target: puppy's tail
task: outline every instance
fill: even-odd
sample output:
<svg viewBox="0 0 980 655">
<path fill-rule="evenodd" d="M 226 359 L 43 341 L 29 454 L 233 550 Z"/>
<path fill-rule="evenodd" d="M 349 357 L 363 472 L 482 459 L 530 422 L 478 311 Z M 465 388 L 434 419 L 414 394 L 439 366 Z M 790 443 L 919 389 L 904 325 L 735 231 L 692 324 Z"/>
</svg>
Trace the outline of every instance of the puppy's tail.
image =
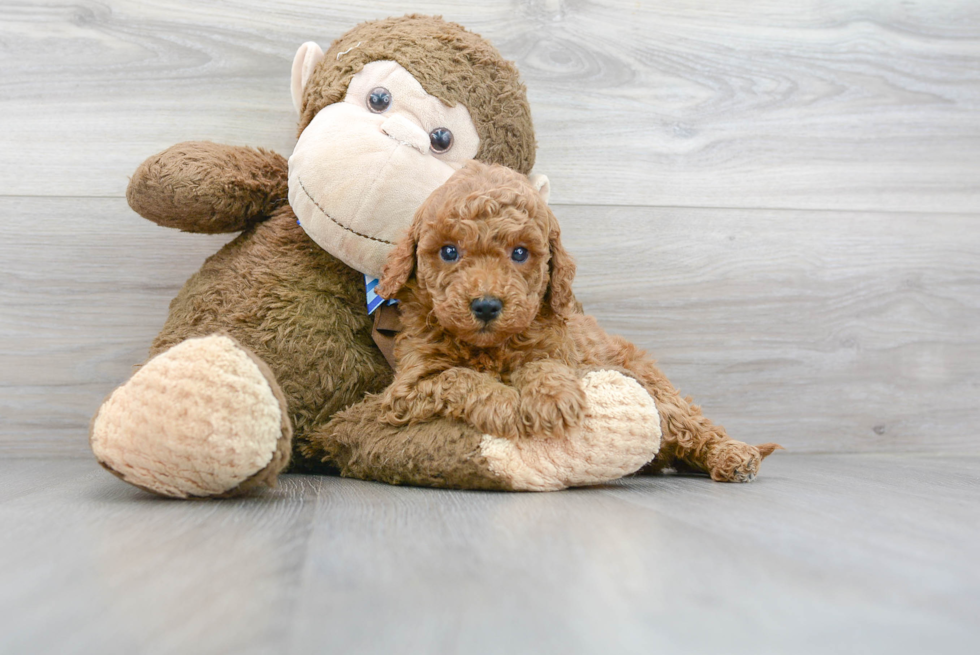
<svg viewBox="0 0 980 655">
<path fill-rule="evenodd" d="M 770 455 L 777 450 L 785 450 L 784 446 L 774 443 L 767 443 L 756 446 L 760 452 L 762 459 L 764 459 Z"/>
</svg>

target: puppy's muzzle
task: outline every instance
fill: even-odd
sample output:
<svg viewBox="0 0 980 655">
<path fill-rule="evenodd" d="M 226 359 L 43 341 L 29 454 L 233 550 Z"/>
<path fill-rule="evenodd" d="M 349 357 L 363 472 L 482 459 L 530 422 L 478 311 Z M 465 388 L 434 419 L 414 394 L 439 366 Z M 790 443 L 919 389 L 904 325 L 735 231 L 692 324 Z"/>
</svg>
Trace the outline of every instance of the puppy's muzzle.
<svg viewBox="0 0 980 655">
<path fill-rule="evenodd" d="M 502 310 L 503 302 L 498 298 L 491 296 L 485 296 L 472 300 L 470 307 L 472 313 L 478 320 L 486 324 L 495 319 L 499 316 Z"/>
</svg>

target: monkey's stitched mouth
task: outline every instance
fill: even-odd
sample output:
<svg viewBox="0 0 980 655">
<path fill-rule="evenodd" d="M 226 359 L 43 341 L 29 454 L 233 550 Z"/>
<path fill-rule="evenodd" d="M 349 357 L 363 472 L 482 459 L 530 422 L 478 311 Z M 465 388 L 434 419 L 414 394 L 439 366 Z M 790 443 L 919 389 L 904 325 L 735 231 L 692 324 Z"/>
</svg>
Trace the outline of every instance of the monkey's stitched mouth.
<svg viewBox="0 0 980 655">
<path fill-rule="evenodd" d="M 301 177 L 297 175 L 296 179 L 302 191 L 323 215 L 337 226 L 359 237 L 388 245 L 395 246 L 393 242 L 361 233 L 345 225 L 333 217 L 323 209 L 317 200 L 309 191 L 305 186 Z"/>
</svg>

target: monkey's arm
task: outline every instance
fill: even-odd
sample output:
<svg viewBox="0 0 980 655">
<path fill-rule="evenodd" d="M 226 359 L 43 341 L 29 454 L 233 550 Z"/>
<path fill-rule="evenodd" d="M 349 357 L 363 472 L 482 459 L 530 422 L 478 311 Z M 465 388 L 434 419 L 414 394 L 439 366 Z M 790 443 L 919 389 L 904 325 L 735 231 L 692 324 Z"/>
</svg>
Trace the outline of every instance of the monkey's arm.
<svg viewBox="0 0 980 655">
<path fill-rule="evenodd" d="M 145 218 L 163 226 L 177 228 L 186 232 L 209 233 L 235 232 L 268 218 L 275 209 L 287 202 L 288 167 L 286 158 L 272 151 L 204 142 L 185 142 L 173 146 L 147 159 L 136 170 L 127 189 L 127 199 L 132 209 Z"/>
</svg>

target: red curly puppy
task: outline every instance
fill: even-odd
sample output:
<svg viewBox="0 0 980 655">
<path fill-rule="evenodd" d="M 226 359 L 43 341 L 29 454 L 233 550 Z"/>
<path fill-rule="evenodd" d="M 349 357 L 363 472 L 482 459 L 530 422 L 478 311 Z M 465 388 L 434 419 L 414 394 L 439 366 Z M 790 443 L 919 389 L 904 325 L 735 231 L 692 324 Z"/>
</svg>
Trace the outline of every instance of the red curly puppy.
<svg viewBox="0 0 980 655">
<path fill-rule="evenodd" d="M 562 246 L 557 219 L 526 177 L 501 166 L 469 162 L 420 206 L 409 232 L 390 257 L 377 290 L 382 297 L 399 299 L 403 329 L 396 341 L 397 370 L 393 384 L 384 392 L 384 421 L 398 425 L 447 415 L 465 421 L 485 432 L 502 437 L 562 435 L 581 423 L 586 400 L 578 379 L 587 370 L 614 369 L 636 378 L 655 399 L 662 421 L 663 445 L 653 466 L 657 468 L 683 463 L 706 472 L 717 481 L 747 481 L 756 476 L 761 460 L 780 446 L 774 444 L 754 446 L 733 440 L 679 394 L 646 353 L 624 339 L 607 334 L 591 316 L 584 315 L 572 292 L 575 264 Z"/>
</svg>

